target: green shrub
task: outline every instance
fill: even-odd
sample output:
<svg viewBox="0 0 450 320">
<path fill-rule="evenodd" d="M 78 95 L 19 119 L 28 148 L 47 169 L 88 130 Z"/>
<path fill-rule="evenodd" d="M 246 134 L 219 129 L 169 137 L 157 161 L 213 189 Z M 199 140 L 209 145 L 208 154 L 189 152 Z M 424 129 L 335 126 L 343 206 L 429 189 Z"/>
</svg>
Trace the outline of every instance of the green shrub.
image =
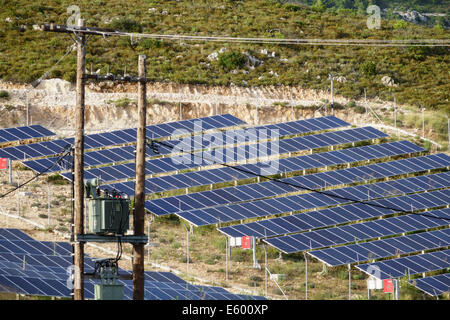
<svg viewBox="0 0 450 320">
<path fill-rule="evenodd" d="M 0 93 L 0 98 L 5 99 L 9 99 L 10 96 L 8 92 L 4 90 L 1 90 Z"/>
<path fill-rule="evenodd" d="M 157 39 L 142 39 L 139 43 L 140 46 L 144 49 L 160 48 L 162 47 L 162 43 L 161 40 Z"/>
<path fill-rule="evenodd" d="M 134 18 L 128 17 L 121 17 L 121 18 L 113 20 L 110 25 L 110 28 L 119 30 L 123 31 L 141 33 L 143 29 L 142 25 L 135 20 Z"/>
<path fill-rule="evenodd" d="M 55 185 L 65 185 L 71 183 L 65 179 L 59 174 L 55 174 L 53 175 L 48 176 L 47 181 L 48 182 Z"/>
<path fill-rule="evenodd" d="M 226 52 L 219 54 L 218 59 L 219 64 L 221 68 L 227 71 L 231 71 L 230 70 L 242 68 L 245 64 L 247 60 L 246 56 L 245 55 L 238 52 Z"/>
<path fill-rule="evenodd" d="M 376 67 L 376 63 L 372 61 L 368 61 L 364 63 L 363 63 L 360 68 L 360 72 L 367 76 L 373 76 L 377 74 Z"/>
</svg>

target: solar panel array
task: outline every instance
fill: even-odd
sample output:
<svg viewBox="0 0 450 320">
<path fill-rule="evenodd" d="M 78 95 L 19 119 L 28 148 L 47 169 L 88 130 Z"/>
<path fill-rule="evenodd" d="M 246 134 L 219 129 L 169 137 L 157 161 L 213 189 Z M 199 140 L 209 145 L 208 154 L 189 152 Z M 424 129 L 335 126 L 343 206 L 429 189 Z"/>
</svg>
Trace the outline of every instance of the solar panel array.
<svg viewBox="0 0 450 320">
<path fill-rule="evenodd" d="M 177 130 L 183 130 L 184 133 L 188 133 L 246 124 L 243 121 L 229 114 L 224 115 L 218 115 L 196 119 L 179 121 L 175 122 L 152 125 L 146 127 L 148 137 L 158 138 L 174 136 L 174 132 L 182 132 Z M 13 160 L 24 160 L 32 158 L 55 155 L 60 153 L 66 146 L 74 144 L 74 138 L 61 139 L 43 142 L 4 148 L 0 149 L 0 157 L 10 158 Z M 136 141 L 136 128 L 120 130 L 97 134 L 84 135 L 84 148 L 86 150 L 123 144 L 131 143 Z M 196 121 L 201 121 L 201 126 L 194 125 Z"/>
<path fill-rule="evenodd" d="M 405 276 L 418 274 L 445 269 L 450 267 L 450 249 L 447 250 L 439 251 L 394 259 L 381 261 L 373 263 L 356 265 L 356 267 L 362 271 L 379 279 L 384 279 L 399 278 Z M 379 274 L 371 274 L 371 270 L 376 267 L 380 270 Z"/>
<path fill-rule="evenodd" d="M 18 293 L 30 295 L 64 297 L 71 297 L 71 290 L 67 283 L 70 283 L 68 268 L 73 265 L 71 256 L 65 254 L 71 254 L 71 247 L 69 243 L 63 242 L 43 242 L 34 240 L 18 229 L 0 229 L 0 291 L 5 292 Z M 151 272 L 145 271 L 145 300 L 243 300 L 264 299 L 264 297 L 241 295 L 233 294 L 220 287 L 200 286 L 190 284 L 173 274 L 166 272 Z M 97 279 L 86 279 L 85 284 L 85 298 L 94 299 L 94 285 L 101 282 Z M 132 291 L 133 285 L 131 280 L 118 280 L 117 283 L 124 284 L 124 299 L 133 299 Z M 85 255 L 85 272 L 92 273 L 94 269 L 94 261 Z M 130 275 L 132 271 L 119 270 L 119 274 Z"/>
<path fill-rule="evenodd" d="M 266 239 L 265 241 L 287 253 L 291 253 L 333 246 L 359 241 L 367 240 L 409 232 L 438 227 L 446 226 L 448 223 L 444 220 L 415 215 L 413 217 L 408 214 L 397 219 L 386 219 L 388 222 L 380 220 L 354 224 L 302 233 L 281 237 Z M 443 214 L 448 218 L 448 212 L 440 211 L 436 214 Z M 393 227 L 388 224 L 392 222 L 397 223 Z"/>
<path fill-rule="evenodd" d="M 339 206 L 321 210 L 268 219 L 259 221 L 219 228 L 219 231 L 231 237 L 253 236 L 257 238 L 264 238 L 284 235 L 297 232 L 301 232 L 326 227 L 330 227 L 347 223 L 351 223 L 365 219 L 378 218 L 395 213 L 395 210 L 380 208 L 366 205 L 362 202 L 348 205 Z M 412 201 L 412 196 L 405 196 L 402 201 Z M 424 198 L 428 198 L 428 194 L 423 194 Z M 379 223 L 383 225 L 383 219 Z M 435 197 L 431 196 L 432 200 Z"/>
<path fill-rule="evenodd" d="M 174 146 L 181 151 L 200 150 L 209 147 L 215 148 L 224 146 L 226 144 L 242 143 L 279 137 L 269 135 L 271 133 L 261 134 L 261 130 L 279 130 L 279 136 L 308 133 L 311 132 L 337 128 L 343 126 L 348 126 L 349 124 L 335 117 L 331 116 L 297 121 L 278 124 L 253 127 L 249 129 L 231 130 L 224 132 L 219 132 L 211 133 L 209 138 L 203 139 L 204 136 L 191 137 L 174 140 L 168 140 L 163 143 Z M 133 160 L 135 157 L 135 146 L 125 146 L 88 152 L 84 154 L 84 166 L 88 167 L 118 162 Z M 38 172 L 56 172 L 71 168 L 71 160 L 61 160 L 61 166 L 54 166 L 48 170 L 58 159 L 58 157 L 51 157 L 42 159 L 26 161 L 22 163 L 27 167 Z M 160 144 L 157 154 L 153 149 L 146 147 L 146 157 L 171 154 L 173 149 Z M 125 172 L 129 174 L 126 169 L 133 167 L 134 163 L 130 166 L 126 166 Z M 121 171 L 120 167 L 115 171 Z M 126 177 L 132 177 L 132 175 L 127 175 Z"/>
<path fill-rule="evenodd" d="M 441 168 L 450 166 L 450 156 L 443 154 L 434 155 L 381 163 L 313 174 L 281 179 L 279 181 L 307 187 L 307 188 L 316 189 L 374 179 L 384 178 L 392 176 Z M 163 198 L 148 201 L 147 205 L 147 209 L 155 215 L 163 215 L 173 213 L 184 210 L 189 210 L 232 203 L 237 202 L 241 202 L 275 196 L 298 191 L 298 188 L 287 184 L 283 184 L 276 181 L 267 181 L 263 182 L 194 193 Z"/>
<path fill-rule="evenodd" d="M 166 173 L 206 166 L 214 164 L 210 159 L 220 159 L 220 163 L 232 163 L 245 160 L 254 159 L 259 157 L 270 156 L 305 150 L 309 150 L 323 147 L 368 140 L 386 137 L 386 134 L 371 127 L 360 128 L 344 130 L 338 133 L 330 132 L 280 140 L 276 142 L 268 142 L 266 148 L 261 148 L 261 143 L 258 143 L 233 147 L 214 149 L 211 151 L 211 155 L 206 156 L 201 152 L 194 154 L 185 154 L 182 159 L 178 156 L 147 160 L 146 165 L 146 175 Z M 90 169 L 84 172 L 84 179 L 101 178 L 102 181 L 112 181 L 135 177 L 135 163 L 129 163 Z M 72 174 L 66 173 L 62 175 L 70 180 Z M 273 147 L 275 143 L 277 143 L 278 147 Z"/>
<path fill-rule="evenodd" d="M 410 283 L 414 285 L 419 289 L 424 292 L 432 296 L 438 296 L 446 292 L 450 292 L 450 273 L 441 274 L 433 276 L 411 280 Z"/>
<path fill-rule="evenodd" d="M 2 143 L 11 142 L 30 139 L 37 138 L 47 137 L 55 135 L 55 133 L 45 128 L 40 125 L 32 125 L 30 126 L 26 126 L 16 127 L 12 128 L 0 129 L 0 144 Z"/>
<path fill-rule="evenodd" d="M 393 142 L 346 149 L 287 158 L 278 159 L 276 164 L 279 172 L 292 172 L 304 170 L 315 169 L 330 166 L 357 162 L 421 152 L 425 150 L 424 149 L 408 141 Z M 172 190 L 239 180 L 244 179 L 255 178 L 254 174 L 239 171 L 226 167 L 214 169 L 183 173 L 151 178 L 145 180 L 145 193 L 148 194 Z M 133 196 L 135 183 L 134 181 L 118 183 L 108 184 L 102 186 L 103 189 L 114 189 Z M 274 164 L 270 162 L 259 162 L 252 164 L 237 165 L 236 168 L 252 172 L 260 173 L 263 168 L 268 168 Z"/>
<path fill-rule="evenodd" d="M 325 249 L 309 252 L 310 255 L 325 263 L 330 266 L 336 266 L 363 262 L 371 260 L 391 257 L 399 255 L 415 253 L 424 250 L 430 250 L 444 248 L 450 245 L 450 229 L 446 229 L 431 231 L 391 238 Z M 384 229 L 389 231 L 384 232 L 383 236 L 391 235 L 437 227 L 444 226 L 448 224 L 443 220 L 429 218 L 417 215 L 406 215 L 404 216 L 391 218 L 377 221 L 376 226 L 380 230 Z M 450 208 L 432 213 L 441 216 L 450 217 Z M 385 229 L 385 224 L 390 226 Z M 328 232 L 334 232 L 331 228 Z M 371 226 L 367 224 L 365 225 L 370 228 Z M 384 223 L 378 223 L 384 220 Z"/>
<path fill-rule="evenodd" d="M 398 208 L 407 212 L 410 211 L 413 205 L 414 210 L 421 210 L 431 208 L 435 208 L 447 205 L 450 201 L 450 189 L 440 190 L 441 191 L 428 192 L 406 196 L 389 198 L 379 200 L 371 201 L 371 203 L 383 206 Z M 328 232 L 326 231 L 318 231 L 308 234 L 314 238 L 306 237 L 304 233 L 277 237 L 263 240 L 267 243 L 286 253 L 290 253 L 324 247 L 327 240 L 320 241 L 316 241 L 314 237 L 319 234 Z M 333 230 L 333 232 L 342 235 L 343 239 L 352 240 L 364 237 L 368 234 L 354 228 L 353 225 L 347 225 Z M 361 204 L 366 212 L 364 219 L 380 216 L 377 208 Z M 375 216 L 371 216 L 373 209 L 377 209 Z M 373 235 L 377 233 L 366 231 Z M 391 210 L 391 214 L 397 211 Z M 388 209 L 380 209 L 383 211 Z M 360 228 L 365 229 L 364 226 Z"/>
<path fill-rule="evenodd" d="M 375 198 L 380 198 L 388 196 L 440 188 L 450 187 L 450 172 L 430 176 L 423 176 L 404 179 L 357 186 L 338 189 L 327 191 L 327 194 L 311 193 L 252 201 L 241 204 L 233 204 L 226 206 L 219 206 L 187 211 L 177 212 L 176 214 L 196 226 L 200 226 L 240 220 L 259 217 L 264 217 L 277 214 L 286 213 L 329 206 L 346 204 L 352 202 L 346 199 L 351 199 L 355 201 L 363 201 Z M 378 200 L 374 202 L 382 206 L 389 206 L 392 208 L 400 208 L 408 212 L 412 208 L 418 208 L 441 202 L 437 201 L 430 202 L 420 199 L 421 195 L 415 195 L 419 200 L 409 199 L 407 208 L 403 201 L 393 198 Z M 346 198 L 338 198 L 334 196 L 344 197 Z"/>
</svg>

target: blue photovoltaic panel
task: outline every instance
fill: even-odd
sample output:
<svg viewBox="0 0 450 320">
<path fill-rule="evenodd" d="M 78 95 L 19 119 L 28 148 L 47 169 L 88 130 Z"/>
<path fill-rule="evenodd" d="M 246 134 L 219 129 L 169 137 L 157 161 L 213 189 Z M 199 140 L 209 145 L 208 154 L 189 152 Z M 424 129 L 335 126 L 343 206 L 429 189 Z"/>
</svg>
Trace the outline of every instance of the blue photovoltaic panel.
<svg viewBox="0 0 450 320">
<path fill-rule="evenodd" d="M 444 274 L 439 274 L 439 275 L 422 278 L 415 279 L 410 281 L 410 283 L 422 291 L 432 296 L 438 296 L 449 291 L 450 291 L 450 276 L 449 272 Z"/>
<path fill-rule="evenodd" d="M 350 129 L 337 132 L 328 132 L 324 133 L 274 141 L 266 142 L 264 148 L 261 148 L 261 143 L 258 143 L 220 149 L 216 154 L 217 149 L 212 150 L 209 154 L 199 152 L 194 155 L 190 154 L 186 154 L 181 158 L 177 156 L 150 160 L 146 161 L 146 175 L 164 173 L 210 165 L 213 164 L 212 159 L 216 162 L 223 163 L 234 162 L 257 158 L 263 156 L 271 156 L 335 145 L 346 143 L 362 141 L 385 137 L 388 135 L 371 127 L 365 127 L 363 128 Z M 84 173 L 84 178 L 89 179 L 101 177 L 102 181 L 112 181 L 135 177 L 135 163 L 117 165 L 86 170 Z M 279 161 L 272 160 L 267 168 L 262 167 L 262 174 L 270 170 L 274 163 Z M 71 179 L 71 173 L 63 174 L 66 178 Z M 127 175 L 122 172 L 132 170 Z M 342 139 L 334 139 L 330 136 L 339 137 Z M 316 155 L 310 155 L 313 157 L 320 157 Z M 261 152 L 266 152 L 266 154 L 261 155 Z M 324 137 L 331 137 L 325 140 Z"/>
<path fill-rule="evenodd" d="M 0 228 L 0 240 L 34 240 L 34 239 L 22 231 L 18 229 L 10 229 Z"/>
<path fill-rule="evenodd" d="M 261 300 L 266 298 L 258 296 L 236 295 L 218 287 L 201 286 L 197 286 L 173 283 L 164 283 L 162 282 L 144 281 L 145 291 L 145 300 Z M 7 292 L 41 296 L 70 297 L 71 291 L 67 285 L 67 279 L 44 279 L 26 276 L 26 272 L 18 275 L 0 274 L 0 291 Z M 94 284 L 99 284 L 100 280 L 85 280 L 85 299 L 94 299 Z M 124 300 L 132 300 L 132 280 L 118 280 L 117 283 L 124 285 Z"/>
<path fill-rule="evenodd" d="M 278 172 L 291 172 L 324 167 L 327 165 L 324 160 L 316 159 L 319 154 L 321 158 L 328 159 L 333 158 L 335 165 L 374 159 L 420 152 L 424 151 L 424 149 L 408 141 L 394 142 L 333 151 L 309 155 L 280 159 L 276 163 L 278 166 Z M 147 179 L 145 183 L 145 193 L 148 194 L 159 192 L 205 185 L 251 178 L 255 178 L 255 175 L 232 169 L 234 168 L 225 167 L 215 169 L 171 175 Z M 108 184 L 101 187 L 103 189 L 115 189 L 130 195 L 134 195 L 134 181 L 120 183 Z M 261 173 L 261 168 L 268 167 L 273 164 L 266 162 L 258 162 L 258 163 L 235 166 L 238 168 L 252 172 Z M 70 175 L 63 174 L 64 176 L 69 177 Z"/>
<path fill-rule="evenodd" d="M 353 199 L 357 201 L 362 201 L 407 193 L 450 187 L 450 172 L 427 176 L 422 176 L 359 186 L 330 190 L 326 191 L 327 194 L 315 193 L 304 193 L 304 194 L 253 201 L 240 204 L 234 204 L 226 206 L 220 206 L 177 212 L 176 214 L 196 226 L 206 225 L 272 215 L 322 207 L 345 204 L 352 202 L 346 199 Z M 424 205 L 431 207 L 436 203 L 441 202 L 427 201 L 420 199 L 423 203 L 415 201 L 413 197 L 405 208 L 405 203 L 395 198 L 383 199 L 375 201 L 381 205 L 389 204 L 392 208 L 398 208 L 408 211 L 412 208 L 416 209 Z M 330 195 L 335 195 L 347 198 L 339 198 Z M 443 190 L 444 194 L 450 191 L 450 190 Z"/>
<path fill-rule="evenodd" d="M 38 266 L 53 267 L 57 267 L 66 269 L 73 264 L 73 256 L 51 255 L 28 254 L 4 253 L 0 253 L 0 261 L 6 262 L 17 263 L 21 263 L 26 266 L 29 265 Z M 93 272 L 94 263 L 89 257 L 85 257 L 84 262 L 86 272 Z"/>
<path fill-rule="evenodd" d="M 185 139 L 163 141 L 164 143 L 174 146 L 181 150 L 180 143 L 188 150 L 200 150 L 206 148 L 213 148 L 222 147 L 227 144 L 241 143 L 262 140 L 266 140 L 269 138 L 278 138 L 273 134 L 261 131 L 262 129 L 271 130 L 278 129 L 280 136 L 311 132 L 318 130 L 331 129 L 349 124 L 339 119 L 332 116 L 322 118 L 303 120 L 292 122 L 253 127 L 249 129 L 235 130 L 229 130 L 225 132 L 219 132 L 202 135 L 198 140 L 189 137 Z M 88 152 L 84 154 L 84 166 L 88 167 L 131 160 L 135 159 L 135 146 L 127 146 Z M 59 166 L 54 166 L 49 170 L 48 168 L 54 164 L 58 159 L 58 157 L 51 157 L 42 159 L 26 161 L 23 164 L 33 170 L 40 172 L 55 172 L 70 169 L 71 165 L 71 160 L 64 159 Z M 147 146 L 146 149 L 146 157 L 171 154 L 173 149 L 159 144 L 157 154 Z M 135 175 L 130 172 L 123 176 L 128 177 Z M 120 172 L 122 170 L 126 166 L 117 168 Z M 227 139 L 227 136 L 233 137 L 233 139 Z M 236 133 L 235 137 L 229 133 Z M 304 124 L 309 124 L 307 129 Z"/>
<path fill-rule="evenodd" d="M 0 239 L 0 291 L 42 296 L 71 297 L 71 291 L 68 285 L 68 267 L 72 265 L 72 257 L 63 254 L 70 253 L 71 245 L 66 242 L 44 242 L 33 240 L 10 240 Z M 145 300 L 173 300 L 177 299 L 190 300 L 227 300 L 264 299 L 263 297 L 239 295 L 233 294 L 220 287 L 198 286 L 189 284 L 177 276 L 169 272 L 153 272 L 145 271 Z M 85 280 L 85 298 L 94 299 L 94 284 L 99 283 L 99 280 Z M 132 281 L 119 279 L 118 283 L 124 283 L 125 299 L 132 299 Z M 85 271 L 89 273 L 93 272 L 94 261 L 85 256 Z M 11 231 L 18 234 L 15 229 L 0 229 L 0 234 L 10 235 Z M 131 271 L 119 269 L 119 275 L 130 275 Z"/>
<path fill-rule="evenodd" d="M 72 255 L 72 246 L 67 242 L 51 242 L 47 241 L 21 240 L 0 240 L 0 253 L 11 253 L 33 255 L 33 254 L 44 255 Z"/>
<path fill-rule="evenodd" d="M 183 133 L 197 132 L 216 128 L 220 128 L 246 124 L 243 121 L 231 115 L 227 114 L 195 119 L 147 126 L 147 136 L 154 138 L 169 137 L 173 135 L 176 129 L 184 129 Z M 32 158 L 54 155 L 60 153 L 64 147 L 74 144 L 74 138 L 56 140 L 4 148 L 0 149 L 0 157 L 10 158 L 13 160 L 24 160 Z M 88 135 L 84 137 L 85 141 L 84 150 L 102 147 L 131 143 L 136 141 L 136 128 L 131 129 L 119 130 L 105 133 Z M 203 126 L 194 124 L 200 121 Z M 163 131 L 162 127 L 166 128 Z"/>
<path fill-rule="evenodd" d="M 450 250 L 439 251 L 394 259 L 365 264 L 355 266 L 362 271 L 375 277 L 382 280 L 385 279 L 390 279 L 403 277 L 406 275 L 411 275 L 423 273 L 445 269 L 450 267 Z M 373 274 L 369 272 L 375 267 L 379 268 L 380 272 L 379 274 Z"/>
<path fill-rule="evenodd" d="M 332 267 L 342 265 L 357 263 L 372 260 L 419 252 L 423 250 L 428 250 L 444 248 L 450 245 L 450 229 L 445 229 L 397 237 L 331 248 L 308 252 L 312 256 Z M 417 227 L 410 225 L 411 221 L 417 222 L 430 228 L 449 225 L 447 221 L 413 214 L 397 217 L 385 219 L 384 223 L 380 224 L 380 220 L 375 221 L 370 225 L 366 223 L 366 225 L 383 233 L 383 236 L 387 236 L 400 233 L 399 230 L 406 232 L 418 231 Z M 430 213 L 436 216 L 450 218 L 450 209 L 431 211 Z M 399 221 L 409 229 L 407 230 L 403 229 L 398 225 L 395 224 Z M 384 231 L 391 226 L 397 230 L 388 232 Z M 332 233 L 334 229 L 325 229 Z M 357 239 L 358 241 L 363 239 Z"/>
<path fill-rule="evenodd" d="M 39 125 L 33 125 L 31 126 L 26 126 L 11 128 L 4 129 L 0 129 L 0 143 L 11 142 L 15 141 L 26 140 L 36 138 L 46 137 L 55 135 L 56 134 L 47 129 Z"/>
<path fill-rule="evenodd" d="M 307 187 L 307 188 L 316 189 L 374 179 L 384 178 L 397 175 L 429 170 L 450 166 L 450 156 L 443 154 L 434 155 L 374 164 L 366 166 L 355 167 L 328 172 L 324 172 L 290 178 L 279 179 L 279 181 Z M 260 199 L 261 198 L 275 196 L 300 190 L 292 186 L 274 181 L 263 182 L 238 186 L 199 192 L 191 194 L 181 195 L 147 201 L 146 206 L 147 210 L 157 215 L 163 215 L 187 210 L 198 209 L 206 207 Z M 250 188 L 252 192 L 246 192 Z"/>
<path fill-rule="evenodd" d="M 294 216 L 299 220 L 297 229 L 310 225 L 312 229 L 333 225 L 328 223 L 323 223 L 321 219 L 325 214 L 330 214 L 325 217 L 331 221 L 339 219 L 342 221 L 342 217 L 347 218 L 347 222 L 355 221 L 383 216 L 395 213 L 395 210 L 380 208 L 366 205 L 359 203 L 348 206 L 338 207 L 307 214 L 299 214 Z M 414 201 L 418 202 L 418 206 L 413 209 L 418 210 L 444 206 L 448 204 L 450 200 L 450 188 L 445 190 L 429 192 L 419 194 L 371 201 L 371 203 L 390 207 L 397 205 L 399 209 L 409 211 L 410 203 Z M 304 233 L 301 234 L 291 235 L 267 239 L 265 241 L 271 245 L 285 252 L 296 252 L 308 249 L 326 247 L 319 241 L 304 238 Z M 330 235 L 327 231 L 320 231 L 331 237 L 336 236 L 344 241 L 351 242 L 358 238 L 363 239 L 369 236 L 372 238 L 379 237 L 380 232 L 369 230 L 364 226 L 356 229 L 353 224 L 348 226 L 333 228 L 334 235 Z M 399 219 L 395 219 L 398 229 L 391 225 L 386 225 L 383 219 L 377 222 L 379 229 L 388 232 L 387 227 L 397 233 L 408 231 L 419 230 L 429 228 L 426 224 L 419 222 L 420 218 L 412 219 L 407 217 Z M 247 229 L 241 228 L 241 232 L 245 232 L 249 233 Z M 271 234 L 264 229 L 264 233 Z M 228 232 L 232 236 L 236 233 Z M 297 237 L 302 239 L 297 242 Z M 275 229 L 275 232 L 280 232 Z M 312 234 L 315 235 L 321 232 Z"/>
</svg>

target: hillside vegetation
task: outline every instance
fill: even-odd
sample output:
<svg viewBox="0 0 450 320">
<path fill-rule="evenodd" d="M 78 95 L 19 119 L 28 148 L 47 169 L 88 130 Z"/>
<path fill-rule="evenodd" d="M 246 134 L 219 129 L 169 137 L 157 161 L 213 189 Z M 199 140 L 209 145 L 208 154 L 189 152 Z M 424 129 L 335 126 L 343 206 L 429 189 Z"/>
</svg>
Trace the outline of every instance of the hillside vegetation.
<svg viewBox="0 0 450 320">
<path fill-rule="evenodd" d="M 137 74 L 137 54 L 146 54 L 148 58 L 148 75 L 155 80 L 188 83 L 252 86 L 261 85 L 294 84 L 313 89 L 325 89 L 329 87 L 328 74 L 345 77 L 346 81 L 335 85 L 337 93 L 350 98 L 361 98 L 366 87 L 368 97 L 379 97 L 385 100 L 393 100 L 394 92 L 398 102 L 449 111 L 449 48 L 409 48 L 267 45 L 190 42 L 147 40 L 139 41 L 116 37 L 106 39 L 95 37 L 89 40 L 87 51 L 87 66 L 106 74 L 108 65 L 113 74 L 123 74 L 124 68 L 128 73 Z M 342 39 L 347 38 L 378 39 L 439 39 L 448 38 L 448 31 L 440 27 L 432 28 L 410 24 L 403 21 L 383 20 L 381 30 L 366 28 L 367 17 L 353 10 L 324 11 L 314 8 L 265 0 L 243 1 L 152 1 L 84 0 L 76 2 L 88 26 L 114 28 L 136 32 L 195 35 L 217 35 L 235 37 L 304 38 Z M 0 16 L 0 78 L 7 81 L 20 82 L 30 82 L 40 77 L 62 56 L 73 42 L 69 35 L 34 31 L 31 25 L 49 22 L 65 24 L 70 15 L 66 9 L 74 2 L 66 0 L 7 1 L 2 0 Z M 76 58 L 74 51 L 60 63 L 48 76 L 74 81 Z M 244 52 L 264 62 L 253 66 L 248 64 Z M 398 86 L 386 87 L 381 80 L 385 76 L 392 77 Z M 218 55 L 218 60 L 211 61 L 207 56 L 223 47 L 227 50 Z M 262 53 L 264 48 L 269 54 Z"/>
</svg>

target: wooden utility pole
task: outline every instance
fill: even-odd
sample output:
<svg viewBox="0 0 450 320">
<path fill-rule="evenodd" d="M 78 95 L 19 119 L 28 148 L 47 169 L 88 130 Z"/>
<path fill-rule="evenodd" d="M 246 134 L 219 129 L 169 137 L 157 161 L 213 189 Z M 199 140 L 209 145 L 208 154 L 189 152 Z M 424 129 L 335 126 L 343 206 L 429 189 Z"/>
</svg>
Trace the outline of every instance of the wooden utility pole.
<svg viewBox="0 0 450 320">
<path fill-rule="evenodd" d="M 85 70 L 85 35 L 81 33 L 76 34 L 77 50 L 77 64 L 76 87 L 76 129 L 74 153 L 74 225 L 75 235 L 84 234 L 84 223 L 83 219 L 84 215 L 84 183 L 83 179 L 84 171 L 84 121 L 85 99 L 84 74 Z M 74 263 L 75 267 L 74 292 L 74 300 L 84 300 L 84 281 L 83 277 L 84 269 L 84 243 L 76 241 L 74 245 Z M 78 19 L 78 27 L 85 27 L 85 19 Z"/>
<path fill-rule="evenodd" d="M 134 235 L 144 235 L 144 223 L 145 209 L 144 205 L 145 199 L 145 171 L 146 137 L 146 83 L 145 79 L 146 75 L 146 55 L 139 55 L 138 69 L 140 81 L 138 87 L 138 113 L 139 123 L 137 131 L 136 160 L 136 173 L 134 213 L 133 217 L 134 227 Z M 144 300 L 144 244 L 140 243 L 133 245 L 133 300 Z"/>
</svg>

